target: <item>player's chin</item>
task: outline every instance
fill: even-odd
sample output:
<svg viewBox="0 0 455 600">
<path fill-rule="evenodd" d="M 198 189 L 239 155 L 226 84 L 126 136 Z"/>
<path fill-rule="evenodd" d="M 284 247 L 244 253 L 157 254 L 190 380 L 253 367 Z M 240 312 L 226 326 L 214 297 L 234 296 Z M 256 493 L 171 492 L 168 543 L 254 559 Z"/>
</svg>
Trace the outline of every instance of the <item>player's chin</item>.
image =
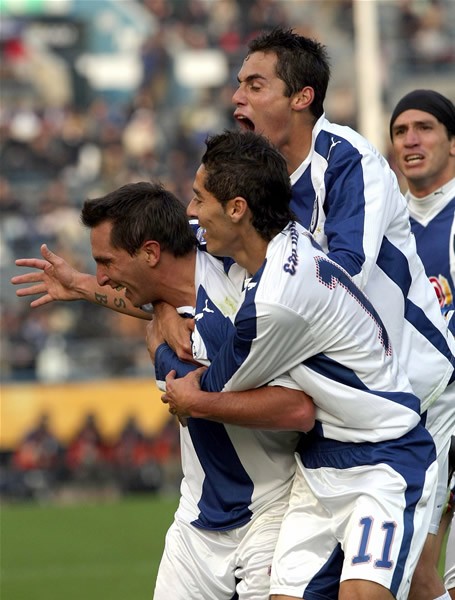
<svg viewBox="0 0 455 600">
<path fill-rule="evenodd" d="M 148 303 L 148 301 L 146 300 L 136 298 L 128 288 L 125 288 L 125 297 L 133 306 L 138 307 Z"/>
<path fill-rule="evenodd" d="M 226 253 L 220 248 L 219 244 L 214 243 L 213 241 L 211 242 L 210 240 L 206 240 L 206 249 L 208 253 L 214 256 L 222 257 L 226 256 Z"/>
</svg>

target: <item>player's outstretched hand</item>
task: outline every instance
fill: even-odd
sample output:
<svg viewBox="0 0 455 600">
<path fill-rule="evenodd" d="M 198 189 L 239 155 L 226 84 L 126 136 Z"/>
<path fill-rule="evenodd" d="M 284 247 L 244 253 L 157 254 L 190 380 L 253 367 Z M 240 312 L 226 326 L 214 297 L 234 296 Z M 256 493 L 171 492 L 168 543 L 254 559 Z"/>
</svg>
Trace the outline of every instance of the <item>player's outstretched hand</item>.
<svg viewBox="0 0 455 600">
<path fill-rule="evenodd" d="M 38 307 L 54 301 L 65 301 L 82 299 L 77 287 L 77 279 L 84 275 L 69 265 L 64 259 L 50 251 L 45 243 L 41 247 L 41 254 L 44 259 L 32 258 L 22 258 L 15 261 L 16 266 L 38 269 L 35 271 L 15 276 L 11 280 L 12 285 L 28 284 L 28 286 L 17 290 L 15 294 L 19 297 L 35 295 L 40 295 L 40 297 L 32 301 L 30 307 Z"/>
</svg>

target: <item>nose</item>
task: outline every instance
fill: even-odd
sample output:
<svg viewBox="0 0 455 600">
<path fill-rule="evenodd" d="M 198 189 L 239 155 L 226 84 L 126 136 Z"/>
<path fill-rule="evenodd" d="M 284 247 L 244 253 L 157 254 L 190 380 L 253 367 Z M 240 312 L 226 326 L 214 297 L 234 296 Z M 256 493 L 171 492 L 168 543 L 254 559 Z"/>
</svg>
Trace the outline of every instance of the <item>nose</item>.
<svg viewBox="0 0 455 600">
<path fill-rule="evenodd" d="M 103 286 L 107 285 L 109 278 L 106 273 L 103 272 L 103 268 L 101 265 L 97 265 L 96 272 L 96 277 L 98 285 Z"/>
<path fill-rule="evenodd" d="M 404 141 L 405 146 L 410 146 L 415 145 L 418 143 L 419 139 L 417 132 L 412 128 L 408 128 L 405 134 Z"/>
<path fill-rule="evenodd" d="M 245 103 L 244 98 L 244 93 L 240 85 L 239 85 L 232 97 L 232 103 L 238 106 Z"/>
<path fill-rule="evenodd" d="M 195 205 L 194 198 L 193 199 L 192 198 L 187 206 L 186 211 L 188 217 L 197 218 L 197 213 L 195 209 Z"/>
</svg>

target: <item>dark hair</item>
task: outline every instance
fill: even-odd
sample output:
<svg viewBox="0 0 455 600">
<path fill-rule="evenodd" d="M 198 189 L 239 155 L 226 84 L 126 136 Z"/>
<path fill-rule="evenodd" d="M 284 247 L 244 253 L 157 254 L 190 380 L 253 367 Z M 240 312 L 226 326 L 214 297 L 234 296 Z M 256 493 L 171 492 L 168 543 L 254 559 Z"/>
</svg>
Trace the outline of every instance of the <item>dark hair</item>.
<svg viewBox="0 0 455 600">
<path fill-rule="evenodd" d="M 128 183 L 102 197 L 85 201 L 81 213 L 81 220 L 84 225 L 91 228 L 95 227 L 106 221 L 112 221 L 111 242 L 114 247 L 125 249 L 132 257 L 137 252 L 145 241 L 154 240 L 160 243 L 162 249 L 170 252 L 175 256 L 183 256 L 189 253 L 196 245 L 195 236 L 188 221 L 185 208 L 179 200 L 159 183 L 153 182 Z"/>
<path fill-rule="evenodd" d="M 290 220 L 295 218 L 289 206 L 292 192 L 285 159 L 271 143 L 264 137 L 249 131 L 227 131 L 210 137 L 206 139 L 206 151 L 201 159 L 206 171 L 204 186 L 221 204 L 225 204 L 234 197 L 241 196 L 246 200 L 252 213 L 252 225 L 262 237 L 268 241 L 284 228 Z"/>
<path fill-rule="evenodd" d="M 306 86 L 312 87 L 314 91 L 314 98 L 310 109 L 313 115 L 318 118 L 323 114 L 324 110 L 323 106 L 330 77 L 330 65 L 326 47 L 315 40 L 297 34 L 291 29 L 285 29 L 278 27 L 269 32 L 263 33 L 248 43 L 249 54 L 256 52 L 274 52 L 277 56 L 276 74 L 286 85 L 285 94 L 289 97 Z"/>
</svg>

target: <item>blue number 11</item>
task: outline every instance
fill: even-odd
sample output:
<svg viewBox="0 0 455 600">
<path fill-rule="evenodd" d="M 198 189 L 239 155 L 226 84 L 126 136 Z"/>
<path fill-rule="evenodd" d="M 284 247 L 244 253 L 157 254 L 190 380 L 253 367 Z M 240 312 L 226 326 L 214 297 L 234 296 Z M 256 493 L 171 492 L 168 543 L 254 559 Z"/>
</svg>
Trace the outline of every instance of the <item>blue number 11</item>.
<svg viewBox="0 0 455 600">
<path fill-rule="evenodd" d="M 392 566 L 392 562 L 390 559 L 390 553 L 393 536 L 396 528 L 396 523 L 392 522 L 384 522 L 381 527 L 385 532 L 384 544 L 381 558 L 375 561 L 374 566 L 378 568 L 383 568 L 390 569 Z M 372 526 L 373 521 L 371 517 L 364 517 L 360 522 L 360 524 L 363 528 L 362 537 L 360 542 L 358 554 L 352 558 L 352 565 L 370 562 L 372 555 L 367 553 L 367 546 Z"/>
</svg>

